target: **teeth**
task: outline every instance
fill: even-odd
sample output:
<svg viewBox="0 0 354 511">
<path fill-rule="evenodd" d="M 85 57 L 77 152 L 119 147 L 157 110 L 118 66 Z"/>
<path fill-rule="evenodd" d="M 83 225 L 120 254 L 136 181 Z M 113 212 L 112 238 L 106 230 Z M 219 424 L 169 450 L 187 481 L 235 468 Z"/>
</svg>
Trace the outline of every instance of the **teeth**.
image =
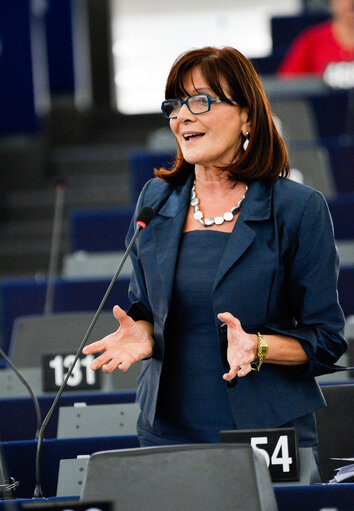
<svg viewBox="0 0 354 511">
<path fill-rule="evenodd" d="M 184 134 L 183 136 L 186 140 L 190 140 L 188 139 L 194 137 L 202 135 L 204 134 L 201 133 L 196 133 L 192 134 Z"/>
</svg>

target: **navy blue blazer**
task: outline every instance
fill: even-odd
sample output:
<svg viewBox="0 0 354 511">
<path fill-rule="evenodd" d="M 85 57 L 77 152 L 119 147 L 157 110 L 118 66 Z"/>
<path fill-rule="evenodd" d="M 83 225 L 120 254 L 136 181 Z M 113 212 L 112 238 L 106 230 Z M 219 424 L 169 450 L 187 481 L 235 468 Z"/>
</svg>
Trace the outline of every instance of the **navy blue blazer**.
<svg viewBox="0 0 354 511">
<path fill-rule="evenodd" d="M 344 319 L 337 295 L 338 259 L 334 240 L 332 223 L 326 202 L 320 193 L 308 187 L 280 177 L 275 183 L 258 181 L 250 184 L 240 213 L 217 269 L 212 293 L 215 321 L 215 335 L 220 336 L 220 324 L 216 314 L 228 311 L 239 319 L 245 332 L 279 333 L 298 338 L 309 357 L 310 363 L 300 366 L 286 366 L 264 363 L 260 372 L 252 372 L 239 380 L 235 387 L 228 389 L 234 419 L 239 428 L 258 428 L 277 427 L 326 405 L 314 376 L 337 370 L 333 365 L 348 347 L 343 337 Z M 142 190 L 127 238 L 129 243 L 134 231 L 137 212 L 144 206 L 152 206 L 155 214 L 149 226 L 142 231 L 131 254 L 133 270 L 129 291 L 131 305 L 128 314 L 136 320 L 143 319 L 151 321 L 154 325 L 155 346 L 153 356 L 144 362 L 138 379 L 137 398 L 147 420 L 153 425 L 155 415 L 159 384 L 164 355 L 164 334 L 167 317 L 174 312 L 170 308 L 175 269 L 181 237 L 189 204 L 189 198 L 194 176 L 190 176 L 184 185 L 172 185 L 156 178 L 149 181 Z"/>
</svg>

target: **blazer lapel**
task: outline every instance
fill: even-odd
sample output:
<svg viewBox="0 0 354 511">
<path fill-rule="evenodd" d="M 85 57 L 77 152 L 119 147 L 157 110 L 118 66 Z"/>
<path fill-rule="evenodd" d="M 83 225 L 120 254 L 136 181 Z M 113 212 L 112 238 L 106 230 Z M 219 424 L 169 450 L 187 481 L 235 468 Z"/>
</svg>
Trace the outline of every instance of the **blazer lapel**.
<svg viewBox="0 0 354 511">
<path fill-rule="evenodd" d="M 217 269 L 214 281 L 213 292 L 228 271 L 246 251 L 253 241 L 255 237 L 255 231 L 245 222 L 250 221 L 261 221 L 270 218 L 271 202 L 271 184 L 258 181 L 249 185 L 249 187 L 241 211 L 229 240 L 226 246 Z"/>
<path fill-rule="evenodd" d="M 153 225 L 154 233 L 157 267 L 157 271 L 159 271 L 167 306 L 166 313 L 169 307 L 172 292 L 175 270 L 180 242 L 189 203 L 190 192 L 192 184 L 193 176 L 190 176 L 184 185 L 176 187 L 164 205 L 158 213 L 160 220 Z"/>
</svg>

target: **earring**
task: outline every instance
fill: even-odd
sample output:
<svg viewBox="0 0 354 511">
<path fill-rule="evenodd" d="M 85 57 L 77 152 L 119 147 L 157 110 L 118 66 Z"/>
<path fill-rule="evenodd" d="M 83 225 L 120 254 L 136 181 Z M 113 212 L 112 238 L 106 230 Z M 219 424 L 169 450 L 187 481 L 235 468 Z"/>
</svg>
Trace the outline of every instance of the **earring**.
<svg viewBox="0 0 354 511">
<path fill-rule="evenodd" d="M 248 131 L 245 136 L 245 140 L 243 144 L 243 148 L 245 152 L 249 144 L 250 133 Z"/>
</svg>

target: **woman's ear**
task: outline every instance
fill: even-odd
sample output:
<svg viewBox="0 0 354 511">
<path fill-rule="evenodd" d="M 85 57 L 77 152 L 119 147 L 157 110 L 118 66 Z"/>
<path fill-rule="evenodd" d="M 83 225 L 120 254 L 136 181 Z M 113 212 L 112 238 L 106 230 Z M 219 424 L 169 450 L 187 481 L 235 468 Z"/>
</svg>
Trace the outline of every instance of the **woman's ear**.
<svg viewBox="0 0 354 511">
<path fill-rule="evenodd" d="M 248 134 L 251 130 L 251 124 L 249 118 L 249 109 L 248 107 L 244 107 L 240 113 L 242 124 L 242 129 L 241 127 L 242 133 L 245 137 L 248 131 Z"/>
</svg>

